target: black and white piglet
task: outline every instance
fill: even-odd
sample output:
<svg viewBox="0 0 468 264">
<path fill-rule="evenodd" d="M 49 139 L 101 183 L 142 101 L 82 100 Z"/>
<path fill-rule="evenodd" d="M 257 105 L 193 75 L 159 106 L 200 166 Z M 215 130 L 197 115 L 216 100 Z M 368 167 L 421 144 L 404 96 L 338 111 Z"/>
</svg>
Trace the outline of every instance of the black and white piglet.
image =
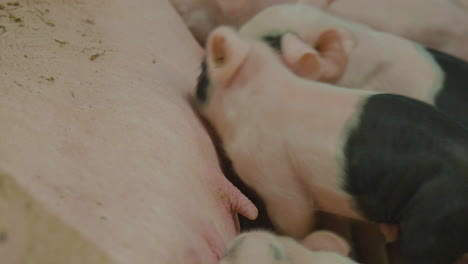
<svg viewBox="0 0 468 264">
<path fill-rule="evenodd" d="M 271 47 L 260 41 L 241 36 L 228 27 L 219 27 L 211 33 L 207 43 L 206 57 L 195 95 L 200 113 L 209 121 L 222 139 L 224 147 L 240 177 L 262 197 L 275 227 L 284 234 L 299 238 L 304 237 L 313 230 L 314 208 L 352 217 L 392 225 L 398 225 L 403 264 L 450 264 L 468 251 L 468 131 L 439 112 L 429 104 L 402 96 L 343 88 L 299 78 L 284 66 Z"/>
</svg>

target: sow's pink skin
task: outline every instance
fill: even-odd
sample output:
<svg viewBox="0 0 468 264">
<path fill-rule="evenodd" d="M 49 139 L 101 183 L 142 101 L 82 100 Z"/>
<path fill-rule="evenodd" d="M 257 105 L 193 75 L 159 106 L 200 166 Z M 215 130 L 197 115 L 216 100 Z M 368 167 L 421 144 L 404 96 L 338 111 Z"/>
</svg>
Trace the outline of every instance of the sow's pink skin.
<svg viewBox="0 0 468 264">
<path fill-rule="evenodd" d="M 468 131 L 447 118 L 428 104 L 404 96 L 349 89 L 299 78 L 287 68 L 268 44 L 249 37 L 242 37 L 230 28 L 220 27 L 211 34 L 207 42 L 206 57 L 195 95 L 200 113 L 210 122 L 221 138 L 225 149 L 239 175 L 245 183 L 256 191 L 265 202 L 268 214 L 279 232 L 301 240 L 314 229 L 314 208 L 358 219 L 400 226 L 399 239 L 403 264 L 428 264 L 451 263 L 468 251 L 468 187 L 465 165 L 468 158 Z"/>
<path fill-rule="evenodd" d="M 283 236 L 279 236 L 269 232 L 260 230 L 256 231 L 252 231 L 240 234 L 229 244 L 222 259 L 219 264 L 269 264 L 273 263 L 296 264 L 357 264 L 346 256 L 349 254 L 349 246 L 345 240 L 331 232 L 321 231 L 314 232 L 305 239 L 305 244 L 301 244 L 295 240 L 291 238 Z"/>
</svg>

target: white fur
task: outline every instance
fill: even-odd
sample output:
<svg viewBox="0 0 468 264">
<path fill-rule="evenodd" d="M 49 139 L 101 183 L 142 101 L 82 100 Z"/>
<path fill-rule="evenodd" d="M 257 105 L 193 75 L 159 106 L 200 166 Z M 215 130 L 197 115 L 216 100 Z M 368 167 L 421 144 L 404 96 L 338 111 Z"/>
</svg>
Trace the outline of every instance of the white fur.
<svg viewBox="0 0 468 264">
<path fill-rule="evenodd" d="M 241 35 L 258 38 L 269 32 L 278 32 L 293 31 L 309 43 L 315 43 L 322 32 L 332 28 L 345 30 L 351 33 L 354 39 L 355 45 L 350 54 L 350 58 L 344 74 L 336 84 L 345 87 L 358 89 L 397 93 L 432 103 L 437 92 L 441 88 L 443 73 L 440 68 L 428 53 L 417 44 L 397 36 L 381 32 L 377 32 L 362 24 L 346 21 L 310 6 L 298 4 L 285 4 L 271 7 L 264 10 L 247 22 L 240 30 Z M 348 50 L 351 44 L 343 43 Z"/>
</svg>

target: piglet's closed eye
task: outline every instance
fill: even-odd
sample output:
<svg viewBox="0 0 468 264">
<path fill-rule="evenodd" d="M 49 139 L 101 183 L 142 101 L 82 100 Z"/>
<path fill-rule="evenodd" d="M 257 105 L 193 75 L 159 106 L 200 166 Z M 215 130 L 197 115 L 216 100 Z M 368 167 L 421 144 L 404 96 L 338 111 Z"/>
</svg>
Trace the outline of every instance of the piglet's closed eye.
<svg viewBox="0 0 468 264">
<path fill-rule="evenodd" d="M 223 85 L 227 84 L 238 70 L 247 56 L 249 49 L 249 45 L 247 41 L 242 41 L 235 31 L 231 28 L 226 26 L 221 26 L 214 30 L 209 36 L 207 44 L 207 54 L 208 66 L 211 80 L 218 85 Z"/>
</svg>

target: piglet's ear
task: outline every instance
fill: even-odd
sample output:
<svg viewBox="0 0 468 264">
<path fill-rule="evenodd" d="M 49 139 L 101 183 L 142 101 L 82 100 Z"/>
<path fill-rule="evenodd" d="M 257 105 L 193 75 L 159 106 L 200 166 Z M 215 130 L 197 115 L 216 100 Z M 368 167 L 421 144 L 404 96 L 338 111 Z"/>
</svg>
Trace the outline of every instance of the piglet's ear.
<svg viewBox="0 0 468 264">
<path fill-rule="evenodd" d="M 239 35 L 232 29 L 226 26 L 221 26 L 214 30 L 209 36 L 207 44 L 207 52 L 208 66 L 210 73 L 211 80 L 218 83 L 224 83 L 230 80 L 238 70 L 247 55 L 249 49 L 249 45 L 247 41 L 241 39 Z"/>
<path fill-rule="evenodd" d="M 310 250 L 315 251 L 329 251 L 334 252 L 340 254 L 344 256 L 348 256 L 350 252 L 350 247 L 348 243 L 344 239 L 337 235 L 329 231 L 315 231 L 304 239 L 302 242 L 303 245 Z"/>
<path fill-rule="evenodd" d="M 313 47 L 309 45 L 297 36 L 291 33 L 287 33 L 282 37 L 281 42 L 282 57 L 284 61 L 293 72 L 301 77 L 306 78 L 312 80 L 316 80 L 320 77 L 321 69 L 320 58 L 318 53 Z"/>
</svg>

